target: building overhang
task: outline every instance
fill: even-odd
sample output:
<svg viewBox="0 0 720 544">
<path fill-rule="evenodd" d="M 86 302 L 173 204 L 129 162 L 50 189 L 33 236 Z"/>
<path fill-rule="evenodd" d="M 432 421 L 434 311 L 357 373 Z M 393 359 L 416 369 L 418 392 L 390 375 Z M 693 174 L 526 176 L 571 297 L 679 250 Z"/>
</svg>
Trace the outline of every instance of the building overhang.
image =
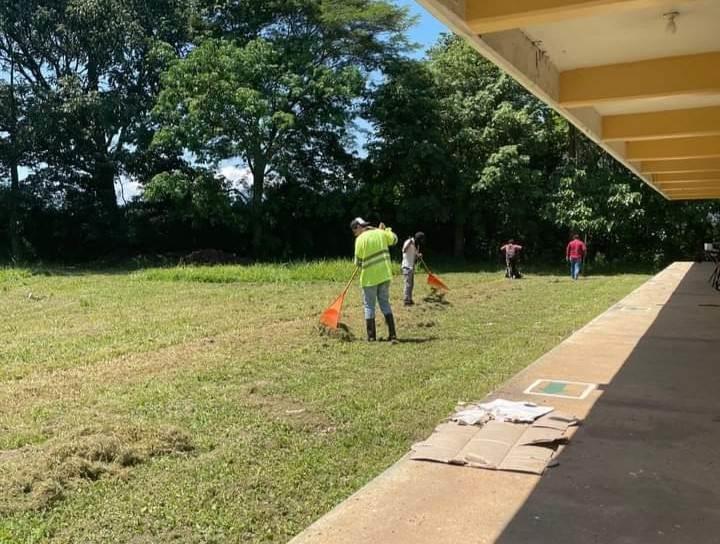
<svg viewBox="0 0 720 544">
<path fill-rule="evenodd" d="M 486 58 L 559 113 L 643 181 L 670 200 L 720 199 L 720 0 L 417 0 L 427 9 Z"/>
</svg>

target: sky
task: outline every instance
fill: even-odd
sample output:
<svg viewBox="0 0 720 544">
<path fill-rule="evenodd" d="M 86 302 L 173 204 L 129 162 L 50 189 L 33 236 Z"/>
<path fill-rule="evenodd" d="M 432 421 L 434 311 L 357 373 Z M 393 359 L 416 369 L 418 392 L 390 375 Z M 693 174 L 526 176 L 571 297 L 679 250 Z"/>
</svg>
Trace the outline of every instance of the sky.
<svg viewBox="0 0 720 544">
<path fill-rule="evenodd" d="M 411 14 L 417 16 L 418 20 L 416 25 L 412 28 L 409 34 L 411 40 L 421 45 L 421 49 L 417 54 L 419 57 L 429 47 L 433 45 L 437 40 L 440 34 L 447 31 L 447 28 L 438 21 L 428 12 L 414 0 L 396 0 L 396 4 L 401 6 L 408 7 Z"/>
</svg>

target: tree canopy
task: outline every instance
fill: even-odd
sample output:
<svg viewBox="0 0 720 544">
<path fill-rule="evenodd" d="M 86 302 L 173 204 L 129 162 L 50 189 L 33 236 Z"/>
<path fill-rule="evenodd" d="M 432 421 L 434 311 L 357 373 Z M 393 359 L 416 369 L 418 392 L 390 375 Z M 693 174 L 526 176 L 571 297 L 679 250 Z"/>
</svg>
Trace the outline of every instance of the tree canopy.
<svg viewBox="0 0 720 544">
<path fill-rule="evenodd" d="M 258 258 L 284 258 L 336 255 L 348 251 L 347 220 L 356 214 L 393 224 L 402 234 L 424 229 L 438 252 L 483 259 L 494 258 L 499 244 L 508 237 L 522 239 L 531 252 L 545 259 L 557 254 L 571 232 L 580 232 L 606 259 L 641 258 L 652 262 L 693 254 L 702 242 L 717 236 L 718 204 L 713 202 L 679 203 L 664 200 L 459 39 L 446 35 L 421 58 L 413 56 L 407 33 L 413 22 L 406 11 L 385 0 L 141 0 L 11 0 L 0 5 L 0 179 L 0 257 L 87 260 L 113 254 L 180 252 L 212 247 Z M 131 198 L 119 189 L 140 187 Z"/>
<path fill-rule="evenodd" d="M 262 249 L 263 203 L 266 180 L 302 179 L 306 174 L 296 168 L 306 156 L 333 170 L 335 158 L 344 152 L 349 140 L 349 129 L 363 95 L 368 76 L 405 48 L 404 33 L 409 22 L 403 12 L 382 0 L 308 1 L 271 2 L 272 6 L 251 2 L 235 3 L 204 13 L 209 36 L 186 56 L 174 63 L 165 75 L 156 111 L 163 125 L 155 140 L 161 143 L 171 142 L 192 152 L 201 162 L 213 162 L 240 157 L 247 165 L 251 178 L 252 242 L 256 253 Z"/>
</svg>

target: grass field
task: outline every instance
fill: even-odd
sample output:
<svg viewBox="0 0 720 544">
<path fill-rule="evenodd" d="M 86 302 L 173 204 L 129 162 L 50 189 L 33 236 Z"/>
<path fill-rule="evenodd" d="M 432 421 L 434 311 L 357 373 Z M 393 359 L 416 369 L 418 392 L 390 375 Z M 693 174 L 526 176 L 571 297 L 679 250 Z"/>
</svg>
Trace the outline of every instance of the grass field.
<svg viewBox="0 0 720 544">
<path fill-rule="evenodd" d="M 0 543 L 284 542 L 400 457 L 414 441 L 425 437 L 459 400 L 478 399 L 646 280 L 643 274 L 588 277 L 577 283 L 553 274 L 531 275 L 520 281 L 503 280 L 501 272 L 437 271 L 452 288 L 444 303 L 421 300 L 427 289 L 418 276 L 418 305 L 407 309 L 400 305 L 401 279 L 395 278 L 392 293 L 401 344 L 362 342 L 364 327 L 358 288 L 350 291 L 342 319 L 359 339 L 321 335 L 316 324 L 319 313 L 339 292 L 352 267 L 348 263 L 330 262 L 282 266 L 153 269 L 130 272 L 0 270 Z"/>
</svg>

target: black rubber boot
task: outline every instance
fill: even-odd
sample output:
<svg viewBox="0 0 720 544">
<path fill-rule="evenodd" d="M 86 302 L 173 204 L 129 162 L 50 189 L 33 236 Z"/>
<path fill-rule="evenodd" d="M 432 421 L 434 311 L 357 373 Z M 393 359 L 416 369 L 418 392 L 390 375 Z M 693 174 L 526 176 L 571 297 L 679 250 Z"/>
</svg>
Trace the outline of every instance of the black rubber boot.
<svg viewBox="0 0 720 544">
<path fill-rule="evenodd" d="M 376 329 L 375 318 L 371 319 L 366 319 L 367 338 L 369 342 L 376 341 Z"/>
<path fill-rule="evenodd" d="M 397 343 L 397 338 L 395 326 L 394 318 L 393 314 L 388 314 L 384 316 L 385 318 L 388 329 L 388 340 L 392 343 Z"/>
</svg>

